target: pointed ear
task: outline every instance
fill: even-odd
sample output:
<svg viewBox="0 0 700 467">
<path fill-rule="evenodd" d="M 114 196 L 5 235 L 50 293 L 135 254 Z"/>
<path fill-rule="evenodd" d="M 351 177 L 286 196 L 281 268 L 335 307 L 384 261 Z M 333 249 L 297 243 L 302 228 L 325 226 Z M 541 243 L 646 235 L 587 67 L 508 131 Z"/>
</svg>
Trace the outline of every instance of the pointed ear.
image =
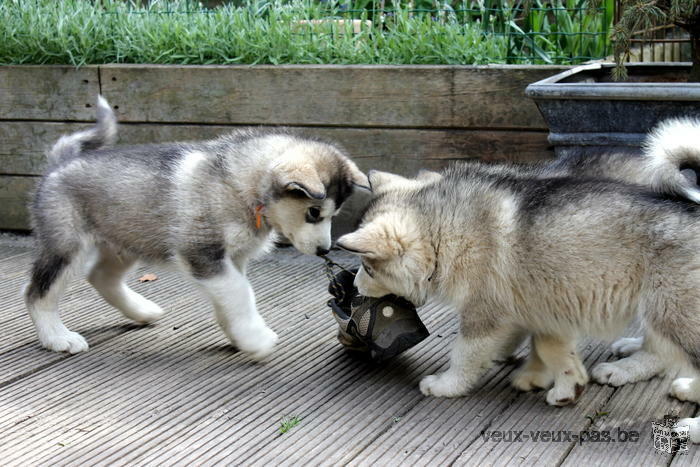
<svg viewBox="0 0 700 467">
<path fill-rule="evenodd" d="M 441 173 L 424 169 L 420 169 L 415 179 L 428 182 L 437 181 L 443 178 Z"/>
<path fill-rule="evenodd" d="M 362 256 L 375 257 L 377 253 L 376 249 L 377 245 L 376 236 L 372 234 L 372 230 L 365 227 L 342 236 L 336 241 L 336 246 L 349 252 Z"/>
<path fill-rule="evenodd" d="M 368 175 L 369 180 L 372 192 L 375 194 L 379 194 L 387 191 L 392 188 L 408 183 L 410 184 L 411 180 L 399 175 L 375 170 L 371 170 Z"/>
<path fill-rule="evenodd" d="M 356 166 L 354 162 L 347 160 L 348 168 L 350 172 L 352 184 L 363 189 L 371 191 L 370 183 L 368 177 Z"/>
<path fill-rule="evenodd" d="M 342 236 L 336 241 L 336 246 L 346 251 L 356 254 L 361 255 L 369 253 L 370 248 L 365 239 L 356 232 L 349 233 Z"/>
<path fill-rule="evenodd" d="M 326 198 L 326 189 L 314 167 L 308 164 L 298 165 L 287 164 L 276 167 L 278 181 L 285 191 L 292 192 L 296 191 L 302 193 L 310 199 L 321 200 Z"/>
<path fill-rule="evenodd" d="M 341 237 L 336 241 L 336 245 L 340 248 L 355 254 L 373 259 L 386 259 L 404 254 L 404 249 L 394 229 L 382 225 L 382 221 L 378 221 L 366 225 L 355 231 Z"/>
</svg>

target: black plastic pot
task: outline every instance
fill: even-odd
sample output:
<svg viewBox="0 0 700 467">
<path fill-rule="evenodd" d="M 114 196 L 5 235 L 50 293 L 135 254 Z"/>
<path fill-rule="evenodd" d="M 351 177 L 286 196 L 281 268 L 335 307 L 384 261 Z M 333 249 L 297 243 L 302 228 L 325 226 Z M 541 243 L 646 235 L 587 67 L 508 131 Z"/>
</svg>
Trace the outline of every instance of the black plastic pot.
<svg viewBox="0 0 700 467">
<path fill-rule="evenodd" d="M 576 67 L 530 85 L 526 89 L 525 94 L 534 100 L 550 129 L 549 140 L 554 147 L 556 155 L 560 156 L 573 152 L 582 152 L 590 154 L 620 150 L 639 151 L 647 132 L 659 122 L 672 117 L 686 116 L 700 118 L 700 83 L 685 83 L 690 67 L 690 63 L 649 63 L 628 65 L 629 80 L 625 82 L 613 82 L 611 76 L 611 69 L 615 65 L 598 63 Z"/>
</svg>

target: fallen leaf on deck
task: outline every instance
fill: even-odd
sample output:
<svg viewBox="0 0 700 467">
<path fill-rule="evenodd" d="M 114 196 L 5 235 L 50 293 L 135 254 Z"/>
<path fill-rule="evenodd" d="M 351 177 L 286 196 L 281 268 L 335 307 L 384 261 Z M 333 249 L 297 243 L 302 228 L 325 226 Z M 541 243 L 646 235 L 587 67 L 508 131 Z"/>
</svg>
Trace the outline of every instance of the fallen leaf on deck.
<svg viewBox="0 0 700 467">
<path fill-rule="evenodd" d="M 158 279 L 158 276 L 154 274 L 150 273 L 148 273 L 139 278 L 139 282 L 149 282 L 154 281 Z"/>
</svg>

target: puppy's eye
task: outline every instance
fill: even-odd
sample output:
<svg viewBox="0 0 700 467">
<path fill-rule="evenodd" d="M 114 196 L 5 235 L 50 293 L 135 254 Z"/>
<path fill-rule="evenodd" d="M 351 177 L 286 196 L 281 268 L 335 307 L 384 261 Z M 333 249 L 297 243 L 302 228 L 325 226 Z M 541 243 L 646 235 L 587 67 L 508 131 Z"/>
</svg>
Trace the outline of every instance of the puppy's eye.
<svg viewBox="0 0 700 467">
<path fill-rule="evenodd" d="M 362 266 L 364 270 L 369 276 L 370 278 L 374 278 L 374 273 L 372 269 L 365 263 L 363 261 Z"/>
<path fill-rule="evenodd" d="M 322 221 L 323 219 L 324 218 L 320 217 L 321 213 L 320 208 L 316 207 L 312 207 L 307 210 L 306 217 L 306 222 L 309 223 L 317 223 Z"/>
</svg>

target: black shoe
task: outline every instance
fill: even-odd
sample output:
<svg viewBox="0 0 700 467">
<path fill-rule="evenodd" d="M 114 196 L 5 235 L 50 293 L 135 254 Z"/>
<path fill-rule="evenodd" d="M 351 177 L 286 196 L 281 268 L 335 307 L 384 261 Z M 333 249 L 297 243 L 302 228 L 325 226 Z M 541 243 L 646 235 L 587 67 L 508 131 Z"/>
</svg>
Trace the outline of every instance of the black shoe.
<svg viewBox="0 0 700 467">
<path fill-rule="evenodd" d="M 372 360 L 380 362 L 393 357 L 424 340 L 430 333 L 421 321 L 414 305 L 405 299 L 394 295 L 387 295 L 380 298 L 372 298 L 359 295 L 353 284 L 356 269 L 351 271 L 343 271 L 333 276 L 328 290 L 335 298 L 329 300 L 328 304 L 340 328 L 337 340 L 349 350 L 368 353 Z"/>
</svg>

